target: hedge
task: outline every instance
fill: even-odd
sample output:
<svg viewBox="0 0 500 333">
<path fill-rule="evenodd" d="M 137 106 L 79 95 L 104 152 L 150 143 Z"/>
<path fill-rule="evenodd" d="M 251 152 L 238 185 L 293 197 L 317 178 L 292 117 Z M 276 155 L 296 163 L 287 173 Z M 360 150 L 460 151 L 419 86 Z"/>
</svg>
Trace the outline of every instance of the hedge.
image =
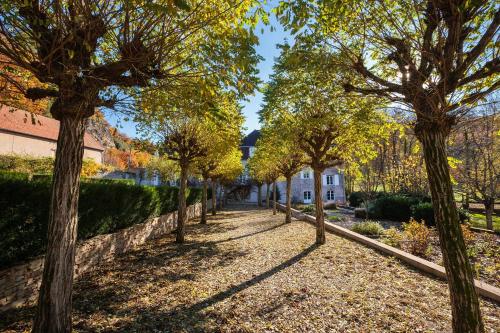
<svg viewBox="0 0 500 333">
<path fill-rule="evenodd" d="M 418 221 L 424 221 L 427 226 L 435 226 L 433 207 L 428 196 L 415 194 L 400 194 L 378 194 L 378 198 L 370 202 L 369 202 L 367 210 L 368 218 L 383 219 L 404 222 L 409 221 L 412 217 Z M 459 209 L 459 216 L 462 223 L 468 219 L 468 214 L 464 209 Z"/>
<path fill-rule="evenodd" d="M 411 197 L 401 194 L 391 194 L 387 195 L 381 196 L 368 204 L 368 217 L 370 218 L 385 219 L 403 222 L 408 222 L 412 215 L 411 207 L 419 203 L 419 201 L 417 198 Z"/>
<path fill-rule="evenodd" d="M 435 226 L 435 221 L 433 208 L 432 203 L 427 202 L 423 202 L 416 205 L 412 206 L 412 217 L 419 222 L 423 220 L 427 226 Z M 469 220 L 469 215 L 467 211 L 463 209 L 458 209 L 459 216 L 461 224 Z"/>
<path fill-rule="evenodd" d="M 82 181 L 80 190 L 78 239 L 83 240 L 101 234 L 111 233 L 144 221 L 149 218 L 154 217 L 177 210 L 178 187 L 159 187 L 131 185 L 123 182 L 114 182 Z M 47 180 L 28 181 L 19 177 L 0 175 L 0 241 L 0 269 L 4 268 L 40 255 L 45 252 L 51 182 Z M 187 198 L 188 206 L 201 200 L 201 189 L 194 188 L 189 190 Z"/>
</svg>

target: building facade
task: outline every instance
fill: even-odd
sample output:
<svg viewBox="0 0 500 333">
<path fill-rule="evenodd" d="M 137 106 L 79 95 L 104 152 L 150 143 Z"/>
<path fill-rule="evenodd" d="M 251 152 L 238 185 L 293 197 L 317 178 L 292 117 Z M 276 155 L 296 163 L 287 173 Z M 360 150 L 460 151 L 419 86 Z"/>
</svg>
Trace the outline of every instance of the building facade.
<svg viewBox="0 0 500 333">
<path fill-rule="evenodd" d="M 33 115 L 29 112 L 17 109 L 7 106 L 1 104 L 0 111 L 0 154 L 8 155 L 6 154 L 26 155 L 36 157 L 55 157 L 57 142 L 59 131 L 59 121 L 54 119 L 39 115 Z M 98 163 L 102 163 L 103 157 L 104 147 L 88 133 L 85 133 L 84 140 L 84 158 L 92 159 Z"/>
<path fill-rule="evenodd" d="M 321 200 L 326 203 L 334 202 L 337 203 L 345 203 L 346 199 L 345 194 L 344 174 L 337 168 L 327 168 L 322 174 L 322 191 Z M 313 170 L 306 167 L 292 177 L 292 182 L 291 193 L 293 203 L 299 203 L 310 204 L 315 202 Z M 245 171 L 241 177 L 241 181 L 251 182 L 246 166 L 248 159 L 254 154 L 256 142 L 260 134 L 259 130 L 255 130 L 243 139 L 241 147 L 242 153 L 242 163 L 245 167 Z M 280 194 L 279 202 L 285 203 L 286 199 L 286 181 L 277 181 L 277 188 Z M 251 187 L 250 194 L 245 201 L 255 203 L 258 201 L 258 187 L 254 185 Z M 266 193 L 266 185 L 261 187 L 261 196 L 264 200 Z"/>
</svg>

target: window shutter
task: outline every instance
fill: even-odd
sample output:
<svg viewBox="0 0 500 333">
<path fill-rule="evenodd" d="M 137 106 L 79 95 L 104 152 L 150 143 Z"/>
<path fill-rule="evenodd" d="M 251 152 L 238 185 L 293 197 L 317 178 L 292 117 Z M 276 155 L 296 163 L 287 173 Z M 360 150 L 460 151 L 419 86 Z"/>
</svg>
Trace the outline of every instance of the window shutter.
<svg viewBox="0 0 500 333">
<path fill-rule="evenodd" d="M 304 179 L 304 176 L 303 171 L 300 171 L 300 179 Z"/>
<path fill-rule="evenodd" d="M 327 184 L 327 175 L 322 175 L 323 181 L 323 185 L 326 186 Z"/>
<path fill-rule="evenodd" d="M 337 186 L 339 185 L 339 176 L 340 175 L 336 174 L 334 176 L 334 185 Z"/>
</svg>

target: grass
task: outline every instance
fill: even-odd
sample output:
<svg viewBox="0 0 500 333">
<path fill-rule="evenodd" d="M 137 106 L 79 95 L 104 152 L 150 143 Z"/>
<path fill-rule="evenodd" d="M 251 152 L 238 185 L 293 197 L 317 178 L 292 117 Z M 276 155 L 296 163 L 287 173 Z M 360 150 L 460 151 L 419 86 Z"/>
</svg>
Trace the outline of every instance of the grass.
<svg viewBox="0 0 500 333">
<path fill-rule="evenodd" d="M 484 214 L 476 213 L 470 213 L 470 221 L 472 226 L 486 229 L 486 219 Z M 493 229 L 500 232 L 500 216 L 494 215 L 493 216 Z"/>
</svg>

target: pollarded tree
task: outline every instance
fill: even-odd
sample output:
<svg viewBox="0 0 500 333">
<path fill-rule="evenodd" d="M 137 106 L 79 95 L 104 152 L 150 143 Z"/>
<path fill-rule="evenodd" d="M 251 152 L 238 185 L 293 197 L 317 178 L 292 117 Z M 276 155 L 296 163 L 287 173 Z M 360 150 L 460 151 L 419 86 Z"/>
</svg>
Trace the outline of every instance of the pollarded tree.
<svg viewBox="0 0 500 333">
<path fill-rule="evenodd" d="M 243 118 L 235 99 L 231 94 L 227 93 L 220 96 L 217 100 L 217 117 L 215 117 L 209 122 L 205 122 L 203 125 L 208 144 L 205 148 L 205 155 L 201 158 L 196 159 L 194 166 L 197 172 L 201 177 L 203 181 L 202 210 L 200 224 L 207 224 L 207 200 L 208 180 L 212 179 L 212 214 L 215 215 L 216 210 L 215 199 L 215 183 L 212 178 L 217 174 L 224 162 L 230 159 L 228 155 L 234 155 L 238 147 L 241 140 L 241 127 L 243 123 Z"/>
<path fill-rule="evenodd" d="M 160 129 L 164 136 L 164 140 L 162 144 L 163 151 L 168 158 L 177 162 L 180 170 L 179 184 L 178 215 L 177 221 L 176 240 L 177 243 L 183 243 L 185 238 L 185 227 L 187 220 L 186 193 L 188 173 L 194 161 L 199 158 L 203 158 L 206 154 L 206 142 L 202 132 L 202 126 L 200 126 L 201 119 L 197 119 L 197 117 L 179 119 L 180 117 L 166 124 L 162 124 Z"/>
<path fill-rule="evenodd" d="M 254 4 L 254 0 L 233 1 L 229 0 L 159 0 L 153 4 L 148 1 L 70 0 L 28 0 L 0 1 L 0 55 L 19 69 L 31 72 L 35 78 L 46 86 L 29 88 L 25 92 L 26 97 L 33 100 L 52 98 L 50 113 L 60 124 L 55 163 L 48 228 L 48 243 L 33 332 L 70 332 L 72 328 L 71 317 L 72 287 L 77 226 L 78 197 L 86 121 L 97 107 L 112 107 L 128 93 L 137 92 L 137 87 L 143 87 L 161 80 L 168 85 L 173 85 L 184 78 L 216 71 L 223 80 L 234 73 L 239 76 L 255 65 L 252 58 L 241 58 L 241 54 L 251 49 L 256 37 L 243 27 L 248 21 L 248 9 Z M 228 80 L 228 84 L 237 85 L 239 89 L 247 89 L 246 81 Z M 225 72 L 218 71 L 222 66 Z"/>
<path fill-rule="evenodd" d="M 276 186 L 275 182 L 279 178 L 280 174 L 278 170 L 278 162 L 274 153 L 274 148 L 272 145 L 261 138 L 260 137 L 256 144 L 256 149 L 254 154 L 250 158 L 248 164 L 252 178 L 260 181 L 266 184 L 266 208 L 270 208 L 270 195 L 271 185 L 274 184 L 273 189 L 273 212 L 275 212 Z"/>
<path fill-rule="evenodd" d="M 286 122 L 294 136 L 293 140 L 306 156 L 305 164 L 313 168 L 316 218 L 316 244 L 322 244 L 326 242 L 322 194 L 321 174 L 327 168 L 337 166 L 353 158 L 367 158 L 374 155 L 373 139 L 378 133 L 378 128 L 383 122 L 383 116 L 375 110 L 376 104 L 369 100 L 356 100 L 345 98 L 342 87 L 338 85 L 342 77 L 341 71 L 336 66 L 326 66 L 336 55 L 308 44 L 297 43 L 293 48 L 282 46 L 282 52 L 274 68 L 274 73 L 266 97 L 266 104 L 261 112 L 261 118 L 271 125 Z M 337 80 L 330 79 L 337 76 Z"/>
<path fill-rule="evenodd" d="M 294 141 L 295 135 L 289 131 L 294 127 L 289 127 L 285 120 L 281 118 L 281 121 L 268 124 L 265 123 L 261 131 L 261 140 L 265 146 L 270 148 L 276 165 L 277 172 L 286 179 L 286 202 L 285 223 L 291 223 L 291 201 L 292 177 L 300 171 L 303 165 L 305 158 L 304 153 L 296 148 Z"/>
<path fill-rule="evenodd" d="M 216 194 L 215 185 L 218 181 L 223 192 L 225 185 L 233 184 L 236 179 L 242 174 L 243 170 L 243 166 L 241 162 L 242 154 L 238 144 L 238 146 L 233 146 L 221 159 L 211 177 L 212 183 L 213 184 L 212 191 L 212 197 L 215 198 Z M 224 201 L 224 195 L 222 192 L 220 197 L 221 201 L 221 208 Z"/>
<path fill-rule="evenodd" d="M 446 269 L 452 307 L 452 324 L 454 332 L 480 332 L 484 331 L 477 294 L 474 285 L 473 275 L 459 223 L 459 217 L 453 193 L 446 151 L 446 139 L 460 116 L 468 111 L 467 105 L 473 105 L 500 86 L 498 75 L 500 68 L 498 41 L 498 30 L 500 22 L 500 9 L 495 1 L 388 0 L 374 1 L 345 0 L 293 1 L 282 1 L 278 10 L 284 22 L 296 31 L 301 31 L 316 41 L 321 40 L 325 46 L 341 50 L 345 56 L 342 62 L 357 73 L 363 83 L 345 82 L 344 87 L 347 92 L 384 97 L 404 105 L 415 114 L 415 134 L 422 144 L 444 265 Z"/>
</svg>

